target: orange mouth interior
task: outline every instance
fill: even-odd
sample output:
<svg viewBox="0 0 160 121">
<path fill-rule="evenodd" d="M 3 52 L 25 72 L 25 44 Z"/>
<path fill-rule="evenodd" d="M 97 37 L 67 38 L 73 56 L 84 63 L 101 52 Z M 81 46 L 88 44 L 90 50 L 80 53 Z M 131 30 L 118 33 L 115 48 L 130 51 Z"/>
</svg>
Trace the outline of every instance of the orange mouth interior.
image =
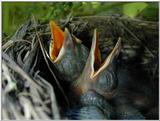
<svg viewBox="0 0 160 121">
<path fill-rule="evenodd" d="M 96 38 L 97 39 L 96 42 L 95 48 L 94 52 L 95 50 L 94 55 L 95 53 L 94 58 L 94 64 L 93 62 L 94 66 L 93 71 L 94 76 L 98 75 L 99 73 L 112 63 L 114 58 L 117 57 L 120 52 L 121 46 L 121 38 L 119 38 L 116 44 L 113 49 L 107 57 L 108 58 L 104 58 L 106 59 L 102 62 L 99 48 L 98 43 L 98 39 Z"/>
<path fill-rule="evenodd" d="M 97 69 L 101 66 L 101 53 L 100 53 L 100 49 L 99 49 L 99 38 L 98 38 L 98 35 L 96 36 L 96 47 L 95 47 L 95 52 L 94 52 L 94 66 L 96 70 Z M 98 34 L 98 33 L 97 33 Z"/>
<path fill-rule="evenodd" d="M 50 45 L 50 56 L 52 60 L 55 60 L 57 57 L 62 47 L 64 40 L 64 32 L 60 29 L 59 25 L 58 27 L 54 21 L 50 21 L 50 25 L 52 38 Z"/>
</svg>

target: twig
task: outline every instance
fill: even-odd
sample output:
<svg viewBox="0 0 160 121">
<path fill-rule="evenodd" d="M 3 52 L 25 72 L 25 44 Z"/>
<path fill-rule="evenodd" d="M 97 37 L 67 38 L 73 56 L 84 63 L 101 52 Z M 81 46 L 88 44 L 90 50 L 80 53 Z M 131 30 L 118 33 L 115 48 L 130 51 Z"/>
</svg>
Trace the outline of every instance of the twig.
<svg viewBox="0 0 160 121">
<path fill-rule="evenodd" d="M 50 88 L 49 93 L 50 91 L 51 103 L 52 110 L 54 113 L 55 120 L 56 119 L 60 118 L 60 117 L 57 105 L 56 98 L 55 94 L 54 93 L 53 87 L 51 85 L 38 75 L 36 76 L 40 79 L 41 79 L 42 82 L 47 85 L 48 88 Z"/>
<path fill-rule="evenodd" d="M 26 40 L 18 40 L 12 41 L 14 40 L 9 40 L 9 41 L 5 43 L 2 47 L 2 50 L 8 49 L 10 47 L 14 44 L 18 42 L 25 42 L 30 44 L 32 43 Z"/>
<path fill-rule="evenodd" d="M 122 17 L 124 16 L 120 17 L 120 15 L 106 16 L 100 15 L 102 16 L 83 16 L 77 17 L 73 17 L 73 21 L 75 19 L 79 19 L 83 18 L 81 19 L 85 18 L 83 19 L 88 18 L 94 18 L 92 19 L 97 18 L 101 18 L 108 19 L 115 18 L 119 17 L 120 19 L 131 20 L 130 18 Z M 148 23 L 154 24 L 158 22 L 148 21 L 143 20 L 143 22 Z M 133 18 L 135 19 L 132 18 L 133 21 L 142 22 L 142 20 L 138 19 Z"/>
<path fill-rule="evenodd" d="M 17 64 L 12 60 L 10 60 L 12 59 L 8 57 L 10 56 L 6 55 L 8 54 L 2 53 L 2 57 L 7 63 L 6 64 L 12 69 L 16 72 L 18 73 L 24 78 L 34 85 L 35 85 L 36 88 L 40 90 L 42 89 L 40 88 L 39 87 L 32 79 L 22 68 L 20 68 L 18 64 Z"/>
<path fill-rule="evenodd" d="M 151 55 L 154 59 L 154 55 L 150 49 L 143 43 L 142 42 L 137 36 L 126 27 L 123 23 L 119 22 L 120 25 L 128 32 L 142 45 Z"/>
</svg>

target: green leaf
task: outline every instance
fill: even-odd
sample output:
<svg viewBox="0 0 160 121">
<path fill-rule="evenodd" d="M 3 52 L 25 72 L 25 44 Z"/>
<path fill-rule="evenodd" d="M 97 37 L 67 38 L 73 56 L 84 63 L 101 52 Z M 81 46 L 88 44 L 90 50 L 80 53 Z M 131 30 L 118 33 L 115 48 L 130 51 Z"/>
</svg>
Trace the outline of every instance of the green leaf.
<svg viewBox="0 0 160 121">
<path fill-rule="evenodd" d="M 124 4 L 123 8 L 123 12 L 125 16 L 126 15 L 132 18 L 136 17 L 136 16 L 142 12 L 148 5 L 147 3 L 141 3 L 143 2 L 139 3 L 130 3 Z"/>
<path fill-rule="evenodd" d="M 159 9 L 158 4 L 159 6 L 158 2 L 154 2 L 156 3 L 149 3 L 149 4 L 143 11 L 140 15 L 146 20 L 154 21 L 158 21 L 158 16 L 159 18 L 158 13 L 159 15 Z"/>
</svg>

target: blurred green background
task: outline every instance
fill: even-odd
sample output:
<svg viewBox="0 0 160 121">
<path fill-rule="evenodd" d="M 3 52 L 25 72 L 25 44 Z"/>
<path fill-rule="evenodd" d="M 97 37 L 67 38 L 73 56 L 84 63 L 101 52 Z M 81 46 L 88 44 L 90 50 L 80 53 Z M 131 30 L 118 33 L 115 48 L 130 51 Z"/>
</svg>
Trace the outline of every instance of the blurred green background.
<svg viewBox="0 0 160 121">
<path fill-rule="evenodd" d="M 3 33 L 5 33 L 8 35 L 12 35 L 21 24 L 33 14 L 34 16 L 42 22 L 47 22 L 52 19 L 56 19 L 57 20 L 62 18 L 66 18 L 72 11 L 74 17 L 75 16 L 83 16 L 96 15 L 100 16 L 109 15 L 114 15 L 127 16 L 131 18 L 136 18 L 144 20 L 153 21 L 158 21 L 159 13 L 158 15 L 159 10 L 158 6 L 158 2 L 136 2 L 138 3 L 132 2 L 82 2 L 33 2 L 2 2 L 2 27 Z"/>
</svg>

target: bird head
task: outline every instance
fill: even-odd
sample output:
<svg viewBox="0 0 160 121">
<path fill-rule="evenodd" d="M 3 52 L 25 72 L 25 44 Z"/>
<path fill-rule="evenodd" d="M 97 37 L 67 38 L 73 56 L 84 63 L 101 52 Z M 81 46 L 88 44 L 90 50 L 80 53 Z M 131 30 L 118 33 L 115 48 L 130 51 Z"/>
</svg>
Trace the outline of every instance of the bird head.
<svg viewBox="0 0 160 121">
<path fill-rule="evenodd" d="M 92 42 L 91 49 L 83 71 L 79 78 L 73 83 L 73 88 L 74 88 L 76 93 L 80 95 L 88 91 L 89 90 L 96 90 L 97 88 L 101 89 L 102 88 L 97 86 L 101 85 L 103 90 L 103 88 L 110 88 L 110 86 L 112 86 L 115 78 L 112 78 L 113 76 L 111 72 L 110 78 L 105 77 L 108 76 L 106 72 L 110 67 L 113 61 L 119 54 L 121 47 L 121 39 L 119 38 L 115 46 L 111 52 L 106 58 L 103 63 L 102 61 L 99 48 L 98 41 L 98 34 L 96 29 L 95 28 Z M 112 80 L 109 80 L 110 79 Z"/>
<path fill-rule="evenodd" d="M 64 78 L 63 79 L 70 82 L 74 81 L 81 73 L 85 65 L 88 55 L 88 50 L 81 42 L 81 40 L 80 40 L 73 35 L 72 36 L 67 28 L 65 28 L 65 31 L 61 30 L 59 26 L 58 27 L 54 21 L 50 21 L 50 25 L 52 37 L 52 39 L 50 43 L 50 47 L 49 52 L 50 58 L 54 64 L 58 71 L 60 76 L 62 77 L 62 74 Z"/>
<path fill-rule="evenodd" d="M 59 62 L 63 57 L 69 48 L 70 49 L 72 50 L 74 48 L 74 44 L 76 44 L 73 42 L 78 42 L 80 43 L 81 41 L 75 37 L 74 38 L 75 41 L 73 41 L 72 37 L 70 33 L 66 27 L 64 31 L 57 25 L 56 24 L 54 21 L 50 21 L 51 34 L 52 38 L 51 43 L 50 41 L 49 53 L 51 60 L 55 63 Z"/>
</svg>

